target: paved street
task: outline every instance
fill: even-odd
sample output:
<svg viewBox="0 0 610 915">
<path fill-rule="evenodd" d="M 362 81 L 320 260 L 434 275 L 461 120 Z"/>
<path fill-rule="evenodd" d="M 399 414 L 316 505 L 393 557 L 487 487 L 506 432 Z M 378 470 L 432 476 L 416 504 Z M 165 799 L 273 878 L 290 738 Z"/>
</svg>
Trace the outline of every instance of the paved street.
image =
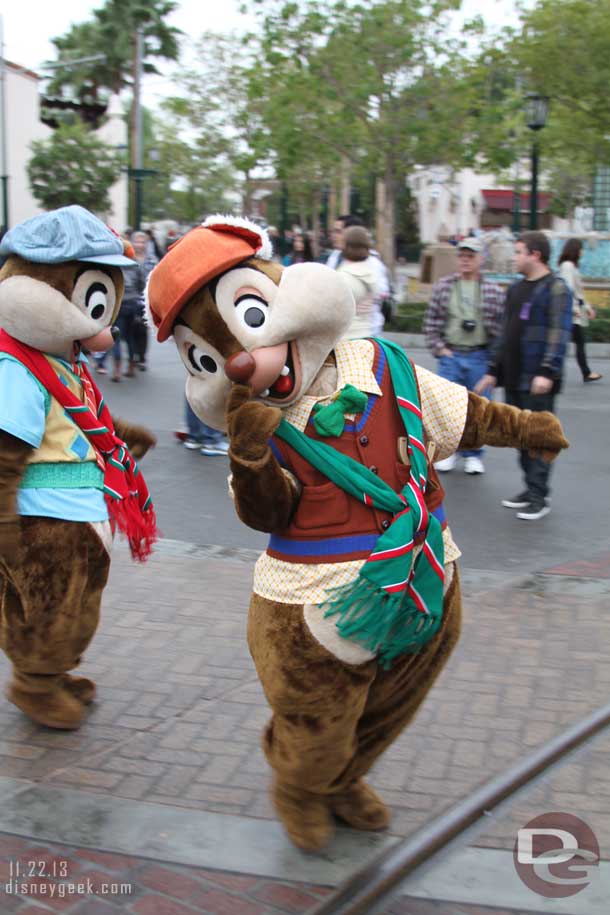
<svg viewBox="0 0 610 915">
<path fill-rule="evenodd" d="M 486 461 L 487 473 L 482 477 L 470 477 L 457 469 L 442 478 L 448 494 L 447 511 L 454 535 L 464 555 L 463 564 L 472 569 L 522 572 L 535 570 L 545 563 L 551 564 L 586 555 L 590 543 L 610 551 L 610 528 L 600 507 L 600 496 L 609 490 L 608 462 L 610 402 L 610 363 L 606 360 L 593 361 L 593 367 L 607 375 L 599 384 L 583 385 L 574 358 L 569 358 L 565 391 L 558 400 L 558 410 L 572 447 L 559 458 L 553 473 L 553 512 L 539 525 L 515 520 L 514 513 L 499 506 L 501 498 L 516 494 L 522 487 L 514 450 L 490 449 Z M 171 431 L 182 422 L 185 372 L 172 343 L 152 346 L 151 371 L 117 385 L 103 377 L 103 390 L 115 414 L 148 424 L 158 436 L 159 444 L 142 465 L 157 507 L 160 527 L 165 537 L 194 543 L 263 549 L 266 537 L 241 525 L 228 504 L 226 481 L 228 462 L 224 457 L 205 457 L 177 446 Z M 424 349 L 409 350 L 415 362 L 434 369 L 434 361 Z M 575 531 L 587 533 L 587 537 L 575 535 Z"/>
<path fill-rule="evenodd" d="M 92 889 L 61 899 L 48 893 L 32 898 L 0 890 L 0 911 L 34 915 L 60 910 L 73 915 L 105 915 L 118 910 L 139 915 L 310 913 L 327 892 L 370 856 L 413 832 L 473 788 L 608 700 L 610 675 L 606 649 L 610 639 L 610 541 L 600 504 L 607 505 L 608 386 L 582 388 L 571 368 L 560 412 L 574 446 L 558 463 L 553 514 L 538 524 L 525 525 L 499 506 L 501 496 L 519 486 L 512 453 L 490 453 L 485 477 L 472 479 L 456 471 L 446 478 L 453 529 L 463 551 L 465 621 L 463 639 L 420 715 L 374 769 L 371 780 L 392 806 L 393 818 L 388 835 L 367 835 L 342 829 L 325 855 L 302 855 L 287 844 L 268 801 L 269 771 L 259 747 L 259 732 L 269 713 L 244 641 L 246 612 L 255 557 L 265 539 L 239 526 L 225 498 L 227 461 L 186 451 L 174 443 L 170 432 L 180 419 L 182 370 L 171 346 L 153 350 L 151 371 L 128 383 L 104 385 L 115 413 L 150 424 L 160 444 L 143 466 L 157 505 L 164 539 L 147 565 L 131 564 L 124 544 L 117 545 L 99 631 L 81 668 L 98 682 L 99 696 L 85 725 L 76 733 L 53 732 L 32 725 L 7 702 L 0 702 L 0 873 L 7 882 L 18 863 L 66 861 L 67 875 L 40 874 L 39 884 L 91 883 Z M 530 912 L 605 915 L 610 891 L 610 734 L 605 735 L 534 786 L 487 826 L 471 846 L 403 889 L 410 895 L 386 907 L 397 915 L 516 915 Z M 538 813 L 564 809 L 587 820 L 603 848 L 599 884 L 568 900 L 550 903 L 519 884 L 511 860 L 516 831 Z M 116 883 L 116 892 L 102 896 L 100 886 Z M 0 660 L 0 677 L 7 678 L 7 663 Z M 430 364 L 422 351 L 415 360 Z"/>
</svg>

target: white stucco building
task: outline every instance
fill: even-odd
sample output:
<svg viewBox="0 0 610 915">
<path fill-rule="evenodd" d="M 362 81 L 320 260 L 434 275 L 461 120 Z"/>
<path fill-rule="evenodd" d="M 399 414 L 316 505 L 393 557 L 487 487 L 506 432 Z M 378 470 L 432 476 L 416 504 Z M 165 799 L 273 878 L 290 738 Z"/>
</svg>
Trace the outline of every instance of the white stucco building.
<svg viewBox="0 0 610 915">
<path fill-rule="evenodd" d="M 105 123 L 98 129 L 97 134 L 100 140 L 114 148 L 127 148 L 127 126 L 123 109 L 118 96 L 112 95 L 108 104 Z M 104 214 L 98 214 L 117 231 L 122 232 L 128 225 L 128 177 L 126 172 L 122 172 L 120 177 L 110 190 L 111 208 L 109 212 Z"/>
<path fill-rule="evenodd" d="M 455 171 L 445 166 L 419 167 L 409 179 L 409 185 L 417 203 L 421 241 L 426 244 L 456 236 L 467 235 L 470 230 L 486 230 L 505 227 L 510 229 L 513 224 L 513 209 L 515 198 L 512 188 L 489 173 L 478 173 L 471 169 Z M 540 191 L 538 197 L 538 224 L 541 229 L 564 231 L 582 226 L 578 212 L 572 220 L 561 220 L 548 212 L 552 197 L 548 192 Z M 521 174 L 520 223 L 522 230 L 528 229 L 530 198 L 523 170 Z"/>
<path fill-rule="evenodd" d="M 41 208 L 30 191 L 27 173 L 27 164 L 31 154 L 31 143 L 35 140 L 47 139 L 52 133 L 52 129 L 40 121 L 40 77 L 32 71 L 13 63 L 4 61 L 4 97 L 5 103 L 4 124 L 0 123 L 0 130 L 5 130 L 6 163 L 0 162 L 0 173 L 8 175 L 7 188 L 9 228 L 41 212 Z M 106 121 L 98 131 L 98 137 L 110 146 L 127 148 L 127 130 L 120 101 L 117 96 L 112 96 L 107 110 Z M 128 206 L 127 175 L 123 173 L 111 190 L 111 211 L 98 215 L 119 231 L 126 227 Z M 0 204 L 0 223 L 3 211 Z M 0 142 L 0 151 L 4 145 Z M 3 163 L 6 169 L 2 173 Z"/>
<path fill-rule="evenodd" d="M 426 167 L 418 168 L 409 181 L 412 192 L 417 202 L 419 219 L 420 237 L 423 243 L 430 243 L 457 234 L 468 234 L 468 230 L 480 228 L 480 214 L 482 207 L 481 192 L 483 188 L 496 188 L 495 177 L 489 174 L 478 174 L 471 169 L 465 169 L 458 172 L 444 166 Z"/>
<path fill-rule="evenodd" d="M 4 61 L 4 100 L 5 104 L 4 125 L 0 124 L 0 130 L 5 129 L 5 135 L 3 147 L 6 151 L 6 162 L 0 164 L 4 166 L 7 179 L 7 189 L 9 225 L 12 226 L 42 211 L 29 190 L 26 167 L 30 154 L 31 143 L 35 140 L 46 139 L 51 133 L 51 129 L 40 122 L 39 115 L 39 78 L 36 73 L 11 62 Z"/>
</svg>

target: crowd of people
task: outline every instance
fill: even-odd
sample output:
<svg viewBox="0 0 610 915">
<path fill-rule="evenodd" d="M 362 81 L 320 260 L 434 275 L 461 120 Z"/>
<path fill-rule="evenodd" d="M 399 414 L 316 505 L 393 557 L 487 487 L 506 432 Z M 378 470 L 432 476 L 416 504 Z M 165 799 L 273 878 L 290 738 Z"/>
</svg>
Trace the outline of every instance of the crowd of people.
<svg viewBox="0 0 610 915">
<path fill-rule="evenodd" d="M 504 388 L 506 402 L 535 412 L 555 409 L 555 400 L 561 389 L 564 359 L 570 338 L 575 344 L 577 362 L 585 383 L 600 381 L 602 374 L 592 371 L 587 360 L 585 340 L 586 326 L 596 313 L 584 297 L 584 289 L 578 266 L 582 251 L 581 240 L 569 238 L 560 254 L 558 272 L 550 270 L 550 246 L 547 236 L 540 232 L 525 232 L 515 244 L 515 270 L 524 277 L 506 290 L 483 274 L 483 241 L 476 232 L 455 239 L 457 270 L 434 285 L 423 323 L 426 345 L 437 361 L 437 373 L 442 377 L 492 399 L 497 385 Z M 336 218 L 328 239 L 322 239 L 320 256 L 315 257 L 310 233 L 296 225 L 285 237 L 289 250 L 277 259 L 286 266 L 319 260 L 342 275 L 352 292 L 356 310 L 346 338 L 378 336 L 393 308 L 392 280 L 361 218 L 347 214 Z M 113 382 L 146 369 L 147 326 L 144 317 L 144 291 L 149 272 L 180 235 L 170 229 L 163 249 L 151 229 L 130 233 L 138 268 L 124 271 L 125 292 L 118 320 L 121 337 L 112 349 Z M 550 512 L 550 464 L 524 450 L 518 455 L 523 476 L 523 490 L 501 502 L 524 520 L 538 520 Z M 207 456 L 226 455 L 229 447 L 223 434 L 201 422 L 184 399 L 184 426 L 174 433 L 186 448 Z M 466 474 L 479 475 L 485 472 L 483 449 L 468 449 L 435 464 L 441 474 L 454 470 L 461 460 Z M 100 357 L 96 369 L 106 373 L 105 357 Z"/>
<path fill-rule="evenodd" d="M 137 370 L 145 371 L 148 336 L 145 309 L 144 291 L 149 274 L 159 259 L 160 250 L 152 232 L 136 231 L 129 235 L 135 258 L 136 266 L 123 270 L 124 291 L 117 322 L 120 334 L 111 351 L 112 367 L 112 382 L 120 382 L 123 377 L 132 378 Z M 97 373 L 107 374 L 106 362 L 107 352 L 96 357 Z M 123 374 L 123 360 L 124 346 L 127 351 L 126 369 Z"/>
<path fill-rule="evenodd" d="M 549 265 L 551 252 L 548 238 L 543 232 L 531 231 L 523 234 L 515 243 L 514 267 L 524 278 L 510 285 L 506 293 L 482 275 L 482 245 L 477 237 L 463 237 L 457 244 L 458 271 L 440 280 L 434 287 L 424 320 L 424 330 L 428 347 L 438 361 L 438 374 L 465 386 L 476 393 L 491 397 L 496 386 L 503 386 L 506 403 L 534 412 L 555 411 L 555 399 L 561 390 L 567 345 L 571 338 L 576 344 L 577 360 L 585 383 L 600 381 L 602 374 L 590 371 L 586 357 L 583 326 L 596 312 L 586 303 L 578 265 L 583 244 L 577 239 L 567 240 L 559 259 L 559 270 L 556 274 Z M 532 521 L 539 520 L 550 512 L 550 482 L 551 464 L 523 448 L 519 455 L 524 487 L 517 495 L 501 500 L 503 506 L 517 511 L 517 518 Z M 465 473 L 482 474 L 485 470 L 481 452 L 463 452 Z M 457 464 L 458 454 L 436 464 L 437 471 L 450 472 Z"/>
</svg>

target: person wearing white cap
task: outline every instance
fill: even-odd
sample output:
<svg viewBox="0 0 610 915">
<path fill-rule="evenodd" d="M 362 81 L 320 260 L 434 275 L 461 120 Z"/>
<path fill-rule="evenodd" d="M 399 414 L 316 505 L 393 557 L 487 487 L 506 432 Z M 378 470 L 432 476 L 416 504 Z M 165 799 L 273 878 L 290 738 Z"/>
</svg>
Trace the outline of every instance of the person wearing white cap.
<svg viewBox="0 0 610 915">
<path fill-rule="evenodd" d="M 504 304 L 504 295 L 501 288 L 483 277 L 481 271 L 483 258 L 481 241 L 473 236 L 460 240 L 457 250 L 458 272 L 443 278 L 434 286 L 423 324 L 427 347 L 438 360 L 438 375 L 472 390 L 486 371 L 488 360 L 488 344 L 500 334 Z M 460 452 L 464 460 L 464 471 L 469 474 L 483 474 L 485 469 L 482 459 L 483 448 Z M 438 471 L 448 472 L 456 466 L 458 453 L 434 464 Z"/>
</svg>

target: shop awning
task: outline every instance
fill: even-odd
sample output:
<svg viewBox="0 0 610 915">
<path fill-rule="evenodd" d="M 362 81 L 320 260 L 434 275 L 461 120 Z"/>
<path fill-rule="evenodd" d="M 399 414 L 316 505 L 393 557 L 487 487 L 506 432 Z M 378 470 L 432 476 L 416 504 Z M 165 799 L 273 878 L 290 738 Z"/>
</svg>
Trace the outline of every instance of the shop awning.
<svg viewBox="0 0 610 915">
<path fill-rule="evenodd" d="M 490 210 L 509 212 L 513 211 L 513 200 L 514 192 L 509 189 L 483 189 L 481 192 L 484 199 L 486 208 Z M 544 192 L 539 192 L 538 197 L 538 211 L 542 213 L 547 211 L 551 202 L 551 194 Z M 530 205 L 530 193 L 521 193 L 520 198 L 520 209 L 524 211 L 529 211 Z"/>
</svg>

